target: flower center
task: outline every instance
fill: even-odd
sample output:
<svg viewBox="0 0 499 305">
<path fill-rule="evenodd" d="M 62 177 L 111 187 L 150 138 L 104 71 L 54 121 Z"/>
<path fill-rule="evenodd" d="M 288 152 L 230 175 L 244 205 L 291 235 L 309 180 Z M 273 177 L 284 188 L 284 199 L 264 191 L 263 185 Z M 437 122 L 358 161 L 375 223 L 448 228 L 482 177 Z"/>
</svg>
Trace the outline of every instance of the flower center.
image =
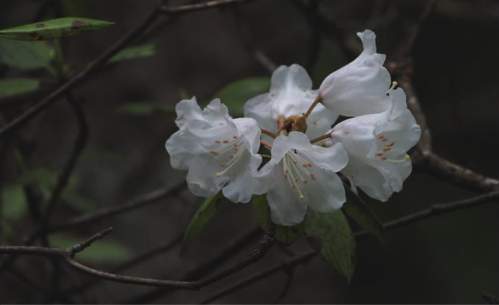
<svg viewBox="0 0 499 305">
<path fill-rule="evenodd" d="M 279 132 L 284 131 L 287 133 L 291 131 L 297 131 L 305 133 L 307 129 L 306 117 L 303 115 L 293 115 L 286 118 L 284 117 L 280 117 L 277 121 Z"/>
<path fill-rule="evenodd" d="M 217 172 L 215 176 L 221 176 L 226 174 L 236 165 L 243 155 L 244 149 L 241 148 L 242 144 L 241 136 L 234 136 L 228 139 L 215 140 L 215 147 L 208 152 L 218 161 L 222 171 Z"/>
<path fill-rule="evenodd" d="M 286 153 L 282 161 L 282 167 L 284 176 L 289 184 L 293 191 L 295 191 L 300 199 L 305 199 L 304 189 L 305 185 L 309 182 L 309 179 L 315 181 L 315 177 L 314 174 L 310 173 L 309 169 L 313 167 L 313 164 L 304 158 L 300 156 L 296 150 Z"/>
</svg>

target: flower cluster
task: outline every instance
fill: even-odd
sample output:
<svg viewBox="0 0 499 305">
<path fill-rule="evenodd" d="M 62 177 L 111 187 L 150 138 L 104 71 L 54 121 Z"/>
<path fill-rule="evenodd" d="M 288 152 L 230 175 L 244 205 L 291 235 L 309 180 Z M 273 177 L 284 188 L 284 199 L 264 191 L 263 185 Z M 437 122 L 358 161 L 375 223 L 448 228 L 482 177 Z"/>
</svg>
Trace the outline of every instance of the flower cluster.
<svg viewBox="0 0 499 305">
<path fill-rule="evenodd" d="M 272 74 L 270 92 L 249 99 L 244 106 L 245 117 L 235 119 L 230 116 L 227 107 L 217 98 L 202 110 L 195 98 L 180 101 L 176 106 L 178 131 L 167 140 L 166 148 L 171 158 L 171 164 L 174 168 L 187 170 L 187 184 L 195 195 L 207 197 L 222 191 L 224 196 L 234 202 L 249 202 L 253 195 L 266 194 L 273 222 L 282 225 L 294 225 L 303 221 L 308 208 L 321 212 L 329 212 L 341 208 L 345 201 L 345 191 L 342 176 L 346 178 L 354 191 L 361 190 L 369 196 L 385 202 L 393 193 L 401 190 L 404 181 L 410 174 L 412 167 L 407 151 L 419 141 L 421 130 L 407 106 L 405 92 L 392 83 L 389 72 L 383 67 L 385 56 L 376 52 L 375 35 L 371 30 L 357 33 L 363 44 L 363 51 L 355 60 L 325 78 L 318 90 L 312 89 L 312 82 L 305 69 L 298 65 L 281 66 Z M 340 115 L 343 120 L 334 126 Z"/>
</svg>

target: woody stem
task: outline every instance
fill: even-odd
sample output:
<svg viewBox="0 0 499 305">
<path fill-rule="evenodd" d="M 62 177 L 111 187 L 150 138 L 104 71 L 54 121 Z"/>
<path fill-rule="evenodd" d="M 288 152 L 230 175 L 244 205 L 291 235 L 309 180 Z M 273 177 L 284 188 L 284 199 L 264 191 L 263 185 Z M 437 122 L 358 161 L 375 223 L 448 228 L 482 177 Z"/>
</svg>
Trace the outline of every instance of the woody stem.
<svg viewBox="0 0 499 305">
<path fill-rule="evenodd" d="M 311 143 L 314 144 L 326 139 L 330 138 L 331 137 L 331 133 L 329 131 L 329 133 L 322 135 L 311 140 Z"/>
<path fill-rule="evenodd" d="M 319 93 L 315 99 L 306 112 L 305 111 L 304 117 L 307 118 L 312 112 L 315 107 L 321 102 L 322 98 L 320 94 Z"/>
<path fill-rule="evenodd" d="M 276 134 L 266 129 L 262 128 L 261 129 L 262 134 L 268 135 L 269 136 L 273 138 L 276 138 L 277 137 Z"/>
</svg>

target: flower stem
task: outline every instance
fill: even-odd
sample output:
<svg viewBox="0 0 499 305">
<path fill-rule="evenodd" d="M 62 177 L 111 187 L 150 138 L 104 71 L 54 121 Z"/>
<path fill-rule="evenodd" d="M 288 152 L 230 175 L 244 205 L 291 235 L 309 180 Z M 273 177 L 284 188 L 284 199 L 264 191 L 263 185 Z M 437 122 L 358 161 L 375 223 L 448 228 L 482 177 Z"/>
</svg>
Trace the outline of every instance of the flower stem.
<svg viewBox="0 0 499 305">
<path fill-rule="evenodd" d="M 314 144 L 326 139 L 330 138 L 331 136 L 331 132 L 329 132 L 329 133 L 322 135 L 311 140 L 311 143 Z"/>
<path fill-rule="evenodd" d="M 261 144 L 262 145 L 269 149 L 273 148 L 272 147 L 272 145 L 266 141 L 261 140 L 260 142 Z"/>
<path fill-rule="evenodd" d="M 320 94 L 315 98 L 315 99 L 308 109 L 304 115 L 305 118 L 309 118 L 308 117 L 312 112 L 315 107 L 321 102 L 322 98 Z"/>
<path fill-rule="evenodd" d="M 273 138 L 276 138 L 277 137 L 276 134 L 266 129 L 262 128 L 261 129 L 262 134 L 268 135 L 269 136 Z"/>
</svg>

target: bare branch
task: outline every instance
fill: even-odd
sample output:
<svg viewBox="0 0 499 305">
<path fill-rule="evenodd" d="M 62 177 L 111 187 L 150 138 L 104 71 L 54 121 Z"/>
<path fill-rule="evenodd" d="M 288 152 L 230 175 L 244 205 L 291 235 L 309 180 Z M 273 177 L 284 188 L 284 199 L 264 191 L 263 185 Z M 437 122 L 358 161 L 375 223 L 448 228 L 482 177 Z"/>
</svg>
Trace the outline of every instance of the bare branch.
<svg viewBox="0 0 499 305">
<path fill-rule="evenodd" d="M 261 279 L 265 278 L 274 273 L 285 269 L 291 266 L 303 263 L 307 261 L 318 254 L 315 250 L 310 250 L 297 256 L 277 264 L 264 270 L 253 274 L 243 279 L 238 281 L 233 284 L 223 288 L 211 296 L 200 302 L 201 304 L 205 304 L 210 303 L 220 298 L 233 292 L 238 289 L 246 286 Z"/>
<path fill-rule="evenodd" d="M 59 201 L 62 193 L 66 187 L 72 174 L 78 160 L 87 142 L 88 136 L 88 126 L 86 118 L 82 108 L 69 90 L 65 95 L 69 105 L 76 118 L 77 125 L 78 129 L 75 142 L 69 158 L 65 164 L 58 178 L 55 186 L 48 201 L 44 217 L 47 224 L 50 222 L 50 217 L 53 212 L 55 207 Z"/>
<path fill-rule="evenodd" d="M 156 202 L 161 199 L 176 195 L 185 189 L 186 185 L 183 182 L 171 188 L 163 188 L 152 191 L 141 196 L 125 204 L 108 208 L 103 208 L 93 213 L 77 217 L 64 223 L 54 225 L 49 228 L 49 232 L 59 231 L 98 221 L 108 217 L 114 216 L 143 207 Z"/>
<path fill-rule="evenodd" d="M 80 251 L 89 246 L 94 242 L 108 233 L 111 229 L 107 229 L 102 232 L 98 233 L 79 245 L 75 245 L 68 250 L 54 248 L 50 248 L 27 246 L 0 246 L 0 254 L 17 254 L 45 256 L 51 258 L 59 258 L 76 269 L 85 273 L 104 279 L 120 283 L 160 287 L 171 287 L 181 289 L 197 289 L 217 281 L 239 271 L 261 259 L 268 251 L 274 243 L 274 239 L 266 234 L 263 237 L 258 245 L 247 258 L 203 280 L 191 281 L 162 280 L 158 279 L 121 275 L 92 268 L 77 261 L 73 258 L 74 251 Z"/>
</svg>

